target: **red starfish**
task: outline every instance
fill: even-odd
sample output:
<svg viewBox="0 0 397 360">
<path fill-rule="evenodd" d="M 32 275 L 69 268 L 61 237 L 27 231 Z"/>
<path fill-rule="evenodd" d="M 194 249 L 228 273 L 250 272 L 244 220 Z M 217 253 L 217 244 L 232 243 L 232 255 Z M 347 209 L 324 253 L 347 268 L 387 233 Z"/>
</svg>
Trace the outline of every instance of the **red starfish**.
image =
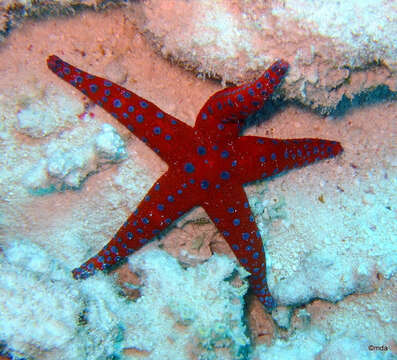
<svg viewBox="0 0 397 360">
<path fill-rule="evenodd" d="M 283 171 L 335 156 L 343 150 L 339 142 L 317 139 L 299 139 L 283 140 L 251 136 L 239 136 L 240 127 L 247 116 L 261 108 L 288 69 L 288 64 L 282 60 L 275 62 L 257 81 L 219 91 L 209 98 L 198 114 L 194 129 L 161 110 L 157 106 L 126 89 L 102 78 L 91 75 L 72 66 L 53 55 L 47 59 L 48 67 L 56 74 L 68 82 L 106 110 L 157 153 L 168 165 L 168 170 L 153 186 L 132 214 L 109 243 L 96 255 L 74 270 L 73 275 L 76 279 L 89 277 L 97 269 L 104 270 L 140 248 L 187 211 L 196 206 L 202 206 L 231 247 L 242 266 L 252 274 L 249 280 L 251 288 L 269 312 L 276 305 L 267 287 L 265 257 L 261 237 L 251 212 L 243 184 L 272 176 Z"/>
</svg>

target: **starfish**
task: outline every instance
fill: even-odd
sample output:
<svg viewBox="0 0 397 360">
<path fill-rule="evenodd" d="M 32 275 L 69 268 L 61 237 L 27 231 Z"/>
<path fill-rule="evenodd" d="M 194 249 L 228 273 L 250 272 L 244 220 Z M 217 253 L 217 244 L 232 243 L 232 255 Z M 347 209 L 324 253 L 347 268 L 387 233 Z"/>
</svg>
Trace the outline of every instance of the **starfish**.
<svg viewBox="0 0 397 360">
<path fill-rule="evenodd" d="M 48 67 L 57 75 L 69 83 L 107 111 L 154 151 L 168 164 L 168 169 L 155 183 L 128 219 L 102 250 L 72 272 L 75 279 L 85 279 L 97 270 L 107 269 L 143 246 L 185 213 L 196 206 L 202 206 L 217 228 L 229 244 L 240 263 L 251 275 L 249 279 L 250 287 L 269 313 L 276 305 L 267 285 L 265 256 L 261 236 L 254 219 L 243 185 L 256 180 L 271 177 L 281 172 L 335 156 L 344 150 L 339 142 L 310 138 L 284 140 L 253 136 L 239 136 L 244 121 L 248 116 L 262 107 L 288 70 L 288 63 L 280 59 L 269 67 L 259 79 L 250 83 L 220 90 L 209 98 L 198 114 L 193 128 L 163 111 L 151 102 L 108 80 L 92 75 L 76 68 L 52 54 L 47 60 Z"/>
</svg>

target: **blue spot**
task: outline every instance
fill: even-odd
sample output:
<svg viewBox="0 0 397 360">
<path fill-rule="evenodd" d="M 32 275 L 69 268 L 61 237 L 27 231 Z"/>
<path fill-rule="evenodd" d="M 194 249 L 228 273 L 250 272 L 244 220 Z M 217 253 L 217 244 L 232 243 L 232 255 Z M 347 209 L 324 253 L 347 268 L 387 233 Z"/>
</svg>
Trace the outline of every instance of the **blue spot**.
<svg viewBox="0 0 397 360">
<path fill-rule="evenodd" d="M 207 118 L 207 114 L 206 113 L 202 113 L 202 116 L 201 116 L 203 120 L 206 120 Z"/>
<path fill-rule="evenodd" d="M 123 118 L 128 119 L 129 117 L 129 115 L 128 114 L 124 112 L 123 114 Z"/>
<path fill-rule="evenodd" d="M 114 107 L 119 108 L 123 105 L 122 104 L 120 100 L 119 99 L 115 99 L 113 102 Z"/>
<path fill-rule="evenodd" d="M 127 99 L 131 97 L 131 93 L 127 91 L 123 91 L 122 94 L 126 99 L 127 97 Z"/>
<path fill-rule="evenodd" d="M 235 226 L 241 225 L 240 224 L 240 219 L 237 218 L 233 220 L 234 227 Z"/>
<path fill-rule="evenodd" d="M 206 153 L 206 148 L 203 146 L 198 146 L 197 151 L 198 154 L 201 155 L 205 155 Z"/>
<path fill-rule="evenodd" d="M 171 123 L 172 125 L 176 125 L 177 123 L 177 121 L 173 119 L 172 118 Z"/>
<path fill-rule="evenodd" d="M 327 147 L 327 152 L 330 153 L 332 152 L 332 147 L 330 146 Z"/>
<path fill-rule="evenodd" d="M 311 153 L 310 151 L 307 151 L 306 154 L 307 157 L 310 157 Z"/>
<path fill-rule="evenodd" d="M 213 150 L 217 151 L 218 150 L 218 146 L 217 145 L 213 145 L 212 148 Z"/>
<path fill-rule="evenodd" d="M 103 263 L 104 261 L 104 257 L 102 256 L 100 256 L 97 258 L 98 262 Z"/>
<path fill-rule="evenodd" d="M 191 173 L 195 171 L 194 165 L 191 163 L 186 163 L 184 167 L 184 169 L 187 173 Z"/>
<path fill-rule="evenodd" d="M 144 200 L 146 201 L 150 201 L 150 196 L 148 195 L 146 196 L 145 196 Z"/>
<path fill-rule="evenodd" d="M 249 217 L 249 221 L 252 222 L 254 222 L 254 218 L 253 215 L 250 215 Z"/>
<path fill-rule="evenodd" d="M 230 234 L 228 231 L 223 231 L 223 236 L 228 237 Z"/>
<path fill-rule="evenodd" d="M 226 171 L 222 171 L 220 177 L 221 175 L 221 179 L 226 180 L 230 179 L 230 173 Z"/>
<path fill-rule="evenodd" d="M 196 183 L 195 182 L 195 179 L 191 178 L 190 180 L 189 178 L 189 182 L 192 184 Z"/>
<path fill-rule="evenodd" d="M 171 218 L 167 218 L 165 221 L 166 224 L 170 224 L 172 222 Z"/>
<path fill-rule="evenodd" d="M 89 87 L 91 91 L 91 92 L 95 93 L 98 89 L 98 86 L 95 84 L 91 84 Z"/>
<path fill-rule="evenodd" d="M 247 246 L 246 247 L 246 251 L 252 251 L 253 249 L 254 248 L 250 245 L 249 245 Z"/>
<path fill-rule="evenodd" d="M 222 123 L 218 123 L 217 127 L 218 127 L 219 130 L 223 130 L 224 129 L 224 125 Z"/>
<path fill-rule="evenodd" d="M 238 251 L 239 250 L 239 246 L 236 244 L 232 244 L 232 246 L 231 246 L 233 250 Z"/>
<path fill-rule="evenodd" d="M 256 237 L 259 238 L 260 238 L 260 233 L 258 229 L 256 232 Z"/>
<path fill-rule="evenodd" d="M 237 95 L 237 99 L 239 102 L 243 102 L 244 100 L 244 99 L 243 95 L 239 94 Z"/>
<path fill-rule="evenodd" d="M 254 96 L 255 94 L 254 90 L 251 88 L 249 88 L 248 91 L 249 95 Z"/>
<path fill-rule="evenodd" d="M 258 89 L 261 89 L 263 87 L 262 83 L 258 82 L 256 85 L 257 90 Z"/>
<path fill-rule="evenodd" d="M 298 156 L 301 157 L 302 157 L 302 153 L 300 149 L 298 149 L 297 152 Z"/>
<path fill-rule="evenodd" d="M 247 264 L 248 262 L 249 261 L 245 258 L 241 258 L 243 259 L 240 259 L 241 264 Z"/>
<path fill-rule="evenodd" d="M 219 102 L 217 102 L 217 107 L 220 111 L 222 108 L 222 104 Z"/>
<path fill-rule="evenodd" d="M 112 246 L 111 248 L 111 252 L 115 253 L 113 254 L 118 254 L 118 248 L 116 246 Z"/>
<path fill-rule="evenodd" d="M 143 234 L 144 233 L 143 229 L 139 228 L 137 230 L 138 233 Z"/>
<path fill-rule="evenodd" d="M 156 117 L 159 118 L 163 118 L 164 117 L 164 113 L 159 111 L 156 113 Z"/>
<path fill-rule="evenodd" d="M 104 80 L 104 86 L 108 87 L 112 86 L 112 83 L 110 81 L 106 80 Z"/>
<path fill-rule="evenodd" d="M 184 182 L 182 185 L 183 188 L 186 188 L 187 186 L 186 182 L 185 184 Z"/>
<path fill-rule="evenodd" d="M 226 210 L 230 213 L 234 213 L 235 211 L 235 209 L 231 207 Z"/>
<path fill-rule="evenodd" d="M 289 156 L 288 151 L 289 150 L 285 150 L 284 154 L 284 158 L 287 159 L 288 159 Z"/>
<path fill-rule="evenodd" d="M 142 123 L 144 119 L 144 116 L 141 114 L 140 114 L 136 116 L 136 119 L 138 123 Z"/>
<path fill-rule="evenodd" d="M 253 255 L 254 260 L 255 259 L 258 259 L 259 257 L 259 252 L 255 252 Z"/>
<path fill-rule="evenodd" d="M 153 128 L 153 133 L 157 135 L 159 135 L 161 132 L 161 128 L 157 126 Z"/>
<path fill-rule="evenodd" d="M 160 184 L 157 183 L 154 188 L 157 192 L 160 188 Z"/>
<path fill-rule="evenodd" d="M 157 207 L 159 211 L 163 211 L 165 207 L 164 206 L 163 204 L 158 204 Z"/>
<path fill-rule="evenodd" d="M 104 93 L 106 95 L 104 96 L 109 96 L 111 93 L 109 89 L 105 89 Z"/>
<path fill-rule="evenodd" d="M 233 166 L 231 167 L 235 167 L 237 164 L 237 160 L 233 160 L 231 165 Z"/>
<path fill-rule="evenodd" d="M 213 219 L 214 223 L 219 223 L 220 219 L 219 221 L 219 218 L 215 218 Z"/>
<path fill-rule="evenodd" d="M 165 140 L 170 141 L 172 137 L 170 137 L 172 136 L 168 134 L 166 135 L 165 136 Z"/>
<path fill-rule="evenodd" d="M 184 192 L 180 189 L 178 189 L 177 192 L 178 194 L 182 194 Z"/>
<path fill-rule="evenodd" d="M 225 150 L 221 152 L 221 157 L 224 158 L 228 158 L 229 156 L 229 152 Z"/>
<path fill-rule="evenodd" d="M 261 156 L 259 160 L 260 160 L 261 164 L 262 163 L 266 162 L 266 160 L 265 156 Z"/>
<path fill-rule="evenodd" d="M 209 185 L 209 182 L 207 180 L 203 180 L 201 183 L 201 188 L 205 190 L 208 189 Z"/>
<path fill-rule="evenodd" d="M 170 194 L 167 198 L 168 201 L 170 202 L 174 202 L 175 198 L 171 195 Z"/>
<path fill-rule="evenodd" d="M 75 79 L 77 83 L 82 83 L 83 82 L 83 78 L 81 76 L 77 76 Z"/>
<path fill-rule="evenodd" d="M 128 106 L 128 110 L 127 108 L 128 112 L 133 112 L 134 110 L 134 106 L 133 107 L 132 105 Z"/>
<path fill-rule="evenodd" d="M 94 264 L 93 263 L 89 263 L 87 266 L 88 270 L 90 270 L 90 271 L 94 269 Z"/>
<path fill-rule="evenodd" d="M 248 202 L 244 202 L 244 208 L 248 208 L 249 207 L 249 203 Z"/>
<path fill-rule="evenodd" d="M 151 232 L 155 235 L 156 235 L 160 233 L 160 230 L 159 229 L 155 229 Z"/>
<path fill-rule="evenodd" d="M 245 232 L 243 233 L 242 234 L 242 239 L 244 240 L 248 240 L 250 236 L 249 233 Z"/>
<path fill-rule="evenodd" d="M 271 156 L 271 158 L 273 161 L 276 160 L 277 157 L 275 153 L 272 153 Z"/>
<path fill-rule="evenodd" d="M 264 140 L 262 139 L 257 139 L 257 143 L 260 144 L 264 144 Z"/>
<path fill-rule="evenodd" d="M 318 154 L 319 152 L 319 148 L 318 147 L 314 147 L 313 152 L 314 154 Z"/>
<path fill-rule="evenodd" d="M 149 106 L 147 102 L 145 101 L 140 101 L 140 106 L 145 109 Z"/>
<path fill-rule="evenodd" d="M 149 219 L 145 217 L 143 219 L 142 217 L 142 221 L 144 224 L 148 224 L 149 223 Z"/>
<path fill-rule="evenodd" d="M 133 237 L 133 233 L 129 232 L 127 232 L 127 236 L 128 240 L 129 240 L 133 239 L 134 235 Z"/>
</svg>

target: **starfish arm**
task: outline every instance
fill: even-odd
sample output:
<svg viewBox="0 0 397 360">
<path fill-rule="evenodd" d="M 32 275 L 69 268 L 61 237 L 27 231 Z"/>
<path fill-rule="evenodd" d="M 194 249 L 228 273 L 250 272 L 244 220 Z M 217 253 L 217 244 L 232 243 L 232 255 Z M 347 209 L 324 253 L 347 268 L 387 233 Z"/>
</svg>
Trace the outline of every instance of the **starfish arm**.
<svg viewBox="0 0 397 360">
<path fill-rule="evenodd" d="M 279 173 L 290 169 L 302 167 L 320 160 L 334 157 L 343 151 L 341 144 L 335 141 L 312 138 L 295 139 L 285 140 L 266 138 L 251 136 L 243 136 L 238 139 L 236 146 L 236 150 L 241 156 L 238 166 L 238 172 L 241 179 L 244 179 L 244 183 L 273 176 Z"/>
<path fill-rule="evenodd" d="M 249 279 L 250 286 L 255 294 L 269 312 L 275 307 L 275 302 L 269 291 L 266 279 L 266 268 L 265 255 L 261 236 L 251 212 L 245 191 L 240 184 L 234 184 L 211 197 L 211 199 L 205 201 L 202 205 L 220 232 L 229 244 L 240 263 L 251 275 Z"/>
<path fill-rule="evenodd" d="M 218 133 L 224 131 L 225 125 L 237 135 L 239 129 L 238 122 L 243 120 L 253 113 L 260 109 L 273 92 L 275 87 L 278 85 L 288 69 L 288 63 L 282 60 L 279 60 L 272 64 L 263 74 L 260 78 L 250 83 L 239 86 L 230 87 L 219 91 L 210 97 L 201 109 L 196 119 L 195 128 L 209 135 Z"/>
<path fill-rule="evenodd" d="M 177 188 L 177 184 L 181 183 L 181 176 L 172 171 L 167 171 L 153 186 L 149 191 L 133 213 L 118 231 L 111 240 L 102 250 L 79 267 L 73 270 L 73 275 L 75 279 L 86 278 L 94 274 L 96 270 L 103 270 L 116 264 L 130 254 L 138 250 L 142 247 L 179 217 L 197 204 L 197 200 L 194 196 L 188 197 L 181 196 L 181 192 Z"/>
<path fill-rule="evenodd" d="M 72 85 L 84 94 L 94 102 L 102 107 L 159 155 L 164 161 L 168 162 L 172 161 L 175 143 L 182 144 L 186 141 L 186 134 L 192 132 L 192 128 L 163 111 L 159 107 L 130 91 L 108 80 L 92 75 L 77 68 L 65 62 L 55 55 L 51 55 L 47 60 L 48 67 L 58 76 Z"/>
</svg>

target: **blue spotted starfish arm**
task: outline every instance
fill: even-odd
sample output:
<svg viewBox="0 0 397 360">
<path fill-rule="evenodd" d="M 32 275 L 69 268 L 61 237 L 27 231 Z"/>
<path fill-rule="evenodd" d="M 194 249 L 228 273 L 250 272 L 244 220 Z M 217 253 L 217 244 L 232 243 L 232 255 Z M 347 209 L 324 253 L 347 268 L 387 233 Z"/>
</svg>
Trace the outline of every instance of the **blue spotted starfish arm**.
<svg viewBox="0 0 397 360">
<path fill-rule="evenodd" d="M 251 212 L 247 197 L 242 185 L 234 184 L 231 186 L 227 186 L 223 192 L 204 202 L 203 207 L 211 219 L 230 246 L 240 263 L 247 271 L 251 273 L 250 282 L 250 286 L 255 294 L 267 309 L 272 309 L 275 305 L 274 300 L 269 291 L 266 278 L 266 263 L 261 236 Z"/>
<path fill-rule="evenodd" d="M 106 79 L 90 74 L 75 67 L 60 59 L 59 57 L 53 55 L 48 58 L 47 63 L 50 69 L 60 77 L 79 90 L 98 105 L 102 107 L 121 123 L 127 127 L 132 133 L 145 143 L 166 162 L 173 160 L 174 144 L 177 143 L 183 146 L 186 142 L 186 134 L 192 133 L 192 128 L 161 109 L 151 102 L 124 88 Z"/>
<path fill-rule="evenodd" d="M 230 138 L 236 138 L 239 134 L 243 122 L 248 116 L 261 108 L 273 92 L 276 85 L 278 85 L 288 69 L 288 64 L 282 60 L 278 60 L 270 67 L 256 80 L 250 83 L 232 87 L 221 90 L 212 95 L 203 106 L 197 116 L 194 129 L 204 137 L 213 139 L 215 141 L 221 141 L 226 142 Z"/>
<path fill-rule="evenodd" d="M 286 140 L 251 136 L 243 136 L 238 139 L 235 144 L 236 151 L 240 152 L 240 160 L 237 169 L 237 177 L 241 179 L 245 183 L 270 177 L 294 168 L 299 168 L 323 159 L 331 158 L 338 154 L 343 150 L 339 142 L 312 138 L 290 139 Z"/>
</svg>

